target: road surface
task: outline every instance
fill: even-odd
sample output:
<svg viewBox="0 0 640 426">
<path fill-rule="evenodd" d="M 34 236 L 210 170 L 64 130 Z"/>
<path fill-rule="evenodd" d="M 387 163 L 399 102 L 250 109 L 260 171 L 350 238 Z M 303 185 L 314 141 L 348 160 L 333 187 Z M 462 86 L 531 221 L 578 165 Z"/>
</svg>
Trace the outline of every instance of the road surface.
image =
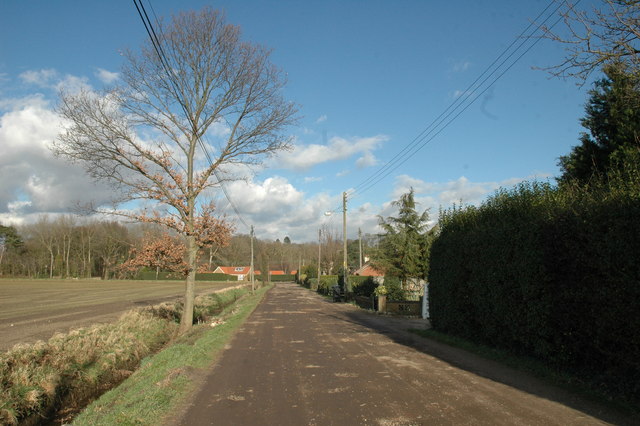
<svg viewBox="0 0 640 426">
<path fill-rule="evenodd" d="M 451 424 L 558 425 L 633 424 L 633 419 L 584 400 L 522 373 L 462 351 L 406 332 L 406 321 L 368 313 L 347 304 L 336 304 L 294 284 L 282 283 L 269 292 L 204 379 L 191 404 L 172 418 L 169 424 L 196 425 L 445 425 Z M 425 325 L 421 320 L 413 320 L 413 327 Z"/>
</svg>

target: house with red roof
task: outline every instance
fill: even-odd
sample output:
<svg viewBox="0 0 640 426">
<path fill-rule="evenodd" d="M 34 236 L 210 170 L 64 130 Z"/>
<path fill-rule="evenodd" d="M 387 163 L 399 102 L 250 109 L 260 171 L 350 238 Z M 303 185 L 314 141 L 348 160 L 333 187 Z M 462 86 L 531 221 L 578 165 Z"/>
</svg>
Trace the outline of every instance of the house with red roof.
<svg viewBox="0 0 640 426">
<path fill-rule="evenodd" d="M 364 265 L 359 269 L 355 271 L 354 275 L 364 276 L 379 277 L 384 277 L 384 273 L 374 268 L 374 267 L 367 263 L 367 264 Z"/>
<path fill-rule="evenodd" d="M 249 277 L 250 271 L 250 266 L 242 266 L 238 267 L 228 266 L 218 266 L 212 273 L 221 273 L 233 276 L 236 276 L 239 281 L 243 280 Z M 255 271 L 255 275 L 259 275 L 259 271 Z"/>
<path fill-rule="evenodd" d="M 251 278 L 250 277 L 250 266 L 241 266 L 237 267 L 231 266 L 218 266 L 212 273 L 222 273 L 228 275 L 235 276 L 239 281 Z M 268 273 L 272 276 L 275 275 L 288 275 L 282 270 L 273 270 Z M 255 270 L 254 272 L 256 276 L 261 275 L 260 270 Z M 291 274 L 295 274 L 296 271 Z"/>
<path fill-rule="evenodd" d="M 363 276 L 373 277 L 374 282 L 379 285 L 384 283 L 384 274 L 382 271 L 378 270 L 368 263 L 365 263 L 363 266 L 354 272 L 354 275 Z"/>
</svg>

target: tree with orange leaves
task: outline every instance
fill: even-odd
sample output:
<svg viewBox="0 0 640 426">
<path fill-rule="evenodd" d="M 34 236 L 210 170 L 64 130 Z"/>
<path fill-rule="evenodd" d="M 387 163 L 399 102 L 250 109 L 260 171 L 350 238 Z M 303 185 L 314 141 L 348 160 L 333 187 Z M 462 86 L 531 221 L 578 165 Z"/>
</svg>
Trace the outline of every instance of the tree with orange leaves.
<svg viewBox="0 0 640 426">
<path fill-rule="evenodd" d="M 86 91 L 62 93 L 58 111 L 66 126 L 53 145 L 54 154 L 72 161 L 80 162 L 94 179 L 109 181 L 120 193 L 117 202 L 141 200 L 147 204 L 138 211 L 110 209 L 108 213 L 117 214 L 141 221 L 161 224 L 185 236 L 187 272 L 184 306 L 180 329 L 182 333 L 192 326 L 198 249 L 209 243 L 225 244 L 234 226 L 226 219 L 214 216 L 214 205 L 201 200 L 207 190 L 218 188 L 227 180 L 242 178 L 231 173 L 243 164 L 260 164 L 265 157 L 289 146 L 289 138 L 283 131 L 295 122 L 296 106 L 284 100 L 281 94 L 285 81 L 283 73 L 269 62 L 270 52 L 264 47 L 241 41 L 239 28 L 226 23 L 223 13 L 207 8 L 199 12 L 187 12 L 176 15 L 167 24 L 160 22 L 156 31 L 160 47 L 149 40 L 137 54 L 127 50 L 123 55 L 125 60 L 118 85 L 102 93 Z"/>
<path fill-rule="evenodd" d="M 131 250 L 132 257 L 122 265 L 122 269 L 132 271 L 144 267 L 151 267 L 156 269 L 156 281 L 160 270 L 167 270 L 178 273 L 183 276 L 188 272 L 187 264 L 184 262 L 186 246 L 166 233 L 159 238 L 148 236 L 144 238 L 141 249 L 135 248 Z"/>
</svg>

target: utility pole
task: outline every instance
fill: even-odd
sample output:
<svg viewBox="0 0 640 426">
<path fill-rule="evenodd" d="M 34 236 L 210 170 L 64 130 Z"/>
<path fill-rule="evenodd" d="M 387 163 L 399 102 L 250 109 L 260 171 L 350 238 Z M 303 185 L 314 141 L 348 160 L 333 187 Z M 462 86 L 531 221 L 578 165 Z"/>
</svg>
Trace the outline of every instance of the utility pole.
<svg viewBox="0 0 640 426">
<path fill-rule="evenodd" d="M 346 219 L 347 205 L 347 196 L 346 192 L 343 192 L 343 270 L 345 298 L 346 300 L 347 295 L 351 293 L 351 288 L 349 284 L 348 277 L 347 247 L 347 223 Z"/>
<path fill-rule="evenodd" d="M 254 248 L 253 244 L 254 238 L 254 228 L 252 224 L 251 229 L 251 259 L 250 272 L 252 289 L 252 293 L 255 293 L 255 282 L 254 263 Z"/>
<path fill-rule="evenodd" d="M 318 273 L 317 277 L 318 281 L 318 286 L 320 281 L 321 268 L 320 264 L 321 260 L 321 229 L 319 229 L 318 232 Z"/>
<path fill-rule="evenodd" d="M 359 269 L 363 268 L 362 267 L 363 260 L 362 251 L 362 233 L 360 228 L 358 228 L 359 246 Z"/>
</svg>

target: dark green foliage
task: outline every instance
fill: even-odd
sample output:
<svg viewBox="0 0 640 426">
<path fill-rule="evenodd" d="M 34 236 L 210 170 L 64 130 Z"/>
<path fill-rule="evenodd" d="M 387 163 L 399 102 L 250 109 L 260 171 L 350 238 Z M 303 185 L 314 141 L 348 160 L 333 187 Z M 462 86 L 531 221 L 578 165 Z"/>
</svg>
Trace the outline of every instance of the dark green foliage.
<svg viewBox="0 0 640 426">
<path fill-rule="evenodd" d="M 404 290 L 403 290 L 400 278 L 392 275 L 387 275 L 384 279 L 384 285 L 387 290 L 387 299 L 390 301 L 399 301 L 406 300 L 407 298 Z"/>
<path fill-rule="evenodd" d="M 339 283 L 339 275 L 321 275 L 318 285 L 318 292 L 327 295 L 331 294 L 331 288 L 335 285 Z"/>
<path fill-rule="evenodd" d="M 377 285 L 374 280 L 374 277 L 364 276 L 350 276 L 349 278 L 354 294 L 358 296 L 368 296 L 372 295 Z"/>
<path fill-rule="evenodd" d="M 0 225 L 0 250 L 5 249 L 5 250 L 12 249 L 17 249 L 23 246 L 24 242 L 18 233 L 15 227 L 11 226 L 6 226 Z"/>
<path fill-rule="evenodd" d="M 416 211 L 416 204 L 414 200 L 414 192 L 412 188 L 409 193 L 402 195 L 399 200 L 392 203 L 399 208 L 398 217 L 379 218 L 379 223 L 384 232 L 381 236 L 379 251 L 375 254 L 373 264 L 378 269 L 385 271 L 385 275 L 391 275 L 399 277 L 401 281 L 405 282 L 409 279 L 422 279 L 426 277 L 428 270 L 428 258 L 431 236 L 426 230 L 428 215 L 426 211 L 420 214 Z"/>
<path fill-rule="evenodd" d="M 589 192 L 572 190 L 561 191 L 545 184 L 527 183 L 510 190 L 501 190 L 480 207 L 454 208 L 441 214 L 440 233 L 431 250 L 430 291 L 430 310 L 433 326 L 438 330 L 520 354 L 532 356 L 558 368 L 574 372 L 589 382 L 640 401 L 640 261 L 640 195 L 638 191 L 620 190 L 618 186 L 591 188 Z"/>
<path fill-rule="evenodd" d="M 273 282 L 290 282 L 295 281 L 295 275 L 271 275 L 270 280 Z"/>
<path fill-rule="evenodd" d="M 317 278 L 318 272 L 318 266 L 315 264 L 309 264 L 311 265 L 306 265 L 302 267 L 302 274 L 303 274 L 310 278 Z"/>
<path fill-rule="evenodd" d="M 232 276 L 222 273 L 196 273 L 196 278 L 195 276 L 196 281 L 233 281 L 237 279 L 237 277 Z"/>
<path fill-rule="evenodd" d="M 631 164 L 637 167 L 640 163 L 640 76 L 631 74 L 624 64 L 611 64 L 604 67 L 605 78 L 595 82 L 594 87 L 590 92 L 590 97 L 585 109 L 586 116 L 580 121 L 587 131 L 580 136 L 581 144 L 574 147 L 568 155 L 560 157 L 559 164 L 562 170 L 562 175 L 558 180 L 561 185 L 576 183 L 583 185 L 590 184 L 595 180 L 609 177 L 612 171 L 627 167 Z"/>
</svg>

